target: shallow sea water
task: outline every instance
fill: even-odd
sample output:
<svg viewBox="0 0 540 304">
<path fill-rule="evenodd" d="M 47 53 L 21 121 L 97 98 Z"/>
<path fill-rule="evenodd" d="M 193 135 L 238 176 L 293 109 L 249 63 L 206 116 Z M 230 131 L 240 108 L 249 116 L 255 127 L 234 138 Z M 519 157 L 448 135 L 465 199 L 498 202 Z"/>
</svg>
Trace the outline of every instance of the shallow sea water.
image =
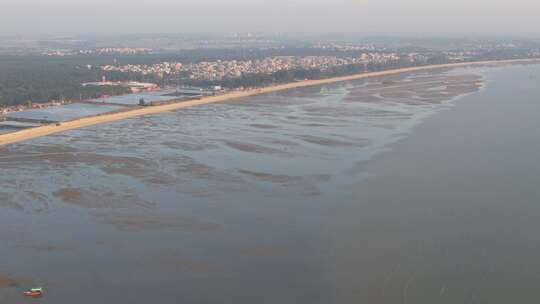
<svg viewBox="0 0 540 304">
<path fill-rule="evenodd" d="M 498 84 L 498 73 L 537 73 L 532 67 L 505 69 L 464 69 L 406 75 L 287 91 L 101 125 L 0 148 L 0 250 L 4 262 L 0 267 L 0 302 L 17 303 L 24 301 L 19 294 L 28 285 L 45 285 L 47 292 L 41 303 L 128 303 L 168 302 L 201 303 L 346 303 L 352 289 L 361 293 L 358 299 L 365 299 L 363 288 L 379 282 L 358 286 L 344 284 L 341 280 L 348 277 L 334 261 L 342 253 L 336 249 L 345 248 L 362 234 L 354 229 L 356 221 L 341 210 L 365 211 L 358 209 L 355 189 L 369 183 L 370 173 L 366 166 L 409 138 L 429 120 L 455 112 L 455 105 L 473 101 L 488 80 L 485 93 Z M 395 216 L 390 210 L 387 218 L 376 212 L 382 222 Z M 359 264 L 349 255 L 342 255 L 353 266 Z M 356 269 L 360 278 L 365 276 L 362 269 Z"/>
</svg>

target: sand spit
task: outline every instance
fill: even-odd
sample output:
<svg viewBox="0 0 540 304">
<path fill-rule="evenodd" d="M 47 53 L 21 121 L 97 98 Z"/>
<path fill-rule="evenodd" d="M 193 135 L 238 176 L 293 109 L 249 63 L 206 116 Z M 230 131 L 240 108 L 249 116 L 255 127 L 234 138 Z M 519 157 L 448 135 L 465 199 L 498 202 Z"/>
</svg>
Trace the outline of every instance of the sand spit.
<svg viewBox="0 0 540 304">
<path fill-rule="evenodd" d="M 327 79 L 302 81 L 256 89 L 232 92 L 216 96 L 206 97 L 202 99 L 148 107 L 96 116 L 87 117 L 66 122 L 59 125 L 52 124 L 11 133 L 0 135 L 0 146 L 16 143 L 47 135 L 63 132 L 70 130 L 88 127 L 93 125 L 112 122 L 145 115 L 150 115 L 185 108 L 201 105 L 220 102 L 240 98 L 297 88 L 314 86 L 373 77 L 386 76 L 412 72 L 460 67 L 489 65 L 539 63 L 540 58 L 536 59 L 526 59 L 472 62 L 424 66 L 398 69 L 376 72 L 365 73 L 347 76 L 331 78 Z"/>
<path fill-rule="evenodd" d="M 120 231 L 135 232 L 144 231 L 163 230 L 189 232 L 211 232 L 220 231 L 223 227 L 219 224 L 205 221 L 193 218 L 170 216 L 165 216 L 153 214 L 94 214 L 95 220 L 101 223 L 110 224 Z"/>
<path fill-rule="evenodd" d="M 147 209 L 151 209 L 155 207 L 155 203 L 143 200 L 136 195 L 132 193 L 119 194 L 111 192 L 107 192 L 103 193 L 98 190 L 93 189 L 91 190 L 76 188 L 63 188 L 53 193 L 54 196 L 61 199 L 64 203 L 88 209 L 126 209 L 136 207 Z"/>
</svg>

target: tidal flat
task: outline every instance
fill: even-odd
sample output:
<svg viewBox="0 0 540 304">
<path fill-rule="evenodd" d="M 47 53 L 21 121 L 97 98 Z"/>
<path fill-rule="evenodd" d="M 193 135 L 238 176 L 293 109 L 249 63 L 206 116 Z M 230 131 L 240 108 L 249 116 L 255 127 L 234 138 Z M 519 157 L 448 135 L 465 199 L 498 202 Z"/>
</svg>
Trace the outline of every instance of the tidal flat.
<svg viewBox="0 0 540 304">
<path fill-rule="evenodd" d="M 357 189 L 371 178 L 369 164 L 412 136 L 429 120 L 452 113 L 457 104 L 473 102 L 476 95 L 488 90 L 492 73 L 529 73 L 528 67 L 470 68 L 423 72 L 291 90 L 183 109 L 172 112 L 130 119 L 49 136 L 0 148 L 0 249 L 6 262 L 0 268 L 0 300 L 17 301 L 20 289 L 31 284 L 44 285 L 48 291 L 43 303 L 88 303 L 104 302 L 125 303 L 169 302 L 180 298 L 187 303 L 216 303 L 224 301 L 239 303 L 286 303 L 337 303 L 336 288 L 340 279 L 350 277 L 331 258 L 339 254 L 335 248 L 347 248 L 346 243 L 328 247 L 329 239 L 335 241 L 342 227 L 329 224 L 341 219 L 355 221 L 340 213 L 342 209 L 363 213 L 361 209 L 346 209 L 356 202 Z M 359 231 L 343 231 L 347 241 L 355 241 Z M 363 263 L 347 255 L 351 267 Z M 136 289 L 138 294 L 118 293 L 118 291 Z M 388 219 L 375 212 L 382 224 Z M 77 297 L 82 292 L 88 295 L 83 298 Z M 341 293 L 345 300 L 351 294 Z"/>
</svg>

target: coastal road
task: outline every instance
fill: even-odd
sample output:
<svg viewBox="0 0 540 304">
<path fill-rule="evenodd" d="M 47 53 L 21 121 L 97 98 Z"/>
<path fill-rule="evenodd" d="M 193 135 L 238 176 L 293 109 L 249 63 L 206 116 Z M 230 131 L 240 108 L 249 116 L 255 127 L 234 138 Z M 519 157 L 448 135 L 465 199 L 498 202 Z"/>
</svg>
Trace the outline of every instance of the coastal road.
<svg viewBox="0 0 540 304">
<path fill-rule="evenodd" d="M 201 99 L 181 102 L 157 106 L 153 106 L 83 118 L 65 122 L 58 125 L 51 124 L 0 135 L 0 146 L 16 143 L 36 138 L 66 131 L 88 127 L 94 125 L 112 122 L 140 116 L 156 114 L 201 105 L 215 103 L 240 98 L 297 88 L 304 87 L 321 85 L 339 82 L 406 73 L 430 70 L 474 66 L 483 66 L 507 64 L 516 64 L 539 63 L 540 58 L 533 58 L 529 59 L 504 60 L 494 61 L 483 61 L 423 66 L 357 74 L 348 76 L 339 77 L 317 80 L 309 80 L 271 86 L 262 88 L 231 92 L 216 96 L 205 97 Z"/>
</svg>

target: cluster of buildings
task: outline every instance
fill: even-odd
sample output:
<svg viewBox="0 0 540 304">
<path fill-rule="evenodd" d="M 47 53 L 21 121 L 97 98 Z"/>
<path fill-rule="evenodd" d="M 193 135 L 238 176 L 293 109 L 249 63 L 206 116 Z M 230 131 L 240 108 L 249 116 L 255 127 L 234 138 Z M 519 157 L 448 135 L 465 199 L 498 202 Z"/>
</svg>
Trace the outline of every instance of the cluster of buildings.
<svg viewBox="0 0 540 304">
<path fill-rule="evenodd" d="M 240 77 L 245 74 L 272 74 L 281 70 L 289 70 L 300 69 L 311 70 L 315 69 L 324 70 L 340 66 L 356 64 L 381 63 L 386 63 L 399 60 L 400 56 L 396 53 L 364 53 L 357 57 L 315 56 L 285 56 L 269 57 L 258 60 L 220 60 L 208 62 L 191 63 L 185 64 L 178 62 L 164 62 L 151 65 L 125 65 L 121 66 L 111 65 L 102 66 L 103 71 L 114 71 L 130 73 L 136 73 L 144 75 L 156 75 L 162 78 L 167 75 L 178 75 L 182 74 L 188 78 L 194 80 L 210 80 L 212 81 Z"/>
<path fill-rule="evenodd" d="M 95 49 L 91 49 L 71 50 L 49 50 L 44 52 L 43 55 L 47 56 L 58 57 L 78 55 L 102 55 L 111 54 L 126 55 L 147 54 L 152 52 L 152 49 L 148 48 L 99 48 Z"/>
<path fill-rule="evenodd" d="M 540 51 L 529 51 L 527 55 L 528 56 L 531 58 L 539 58 L 540 56 Z"/>
<path fill-rule="evenodd" d="M 128 88 L 134 93 L 138 93 L 144 91 L 154 91 L 159 89 L 159 85 L 152 83 L 148 83 L 133 81 L 119 81 L 115 82 L 106 80 L 105 75 L 100 82 L 91 82 L 81 84 L 85 87 L 88 86 L 118 86 Z"/>
<path fill-rule="evenodd" d="M 345 51 L 368 51 L 372 52 L 374 51 L 381 50 L 381 48 L 376 46 L 373 44 L 363 44 L 345 43 L 347 42 L 339 43 L 324 43 L 320 42 L 322 43 L 317 43 L 312 46 L 311 48 L 318 49 L 330 50 Z"/>
<path fill-rule="evenodd" d="M 107 71 L 115 71 L 127 73 L 134 73 L 144 75 L 157 75 L 161 77 L 165 75 L 177 74 L 185 69 L 183 64 L 179 62 L 163 62 L 159 63 L 150 65 L 140 64 L 131 64 L 119 66 L 117 65 L 106 65 L 101 67 L 102 70 Z"/>
<path fill-rule="evenodd" d="M 451 62 L 461 62 L 469 60 L 482 54 L 478 51 L 474 50 L 466 50 L 460 51 L 462 50 L 458 50 L 456 51 L 448 51 L 444 52 L 444 54 L 450 63 Z"/>
<path fill-rule="evenodd" d="M 96 48 L 98 49 L 84 50 L 79 50 L 78 53 L 80 54 L 84 54 L 88 55 L 93 54 L 121 54 L 125 55 L 142 54 L 146 54 L 152 52 L 152 49 L 148 48 Z"/>
</svg>

